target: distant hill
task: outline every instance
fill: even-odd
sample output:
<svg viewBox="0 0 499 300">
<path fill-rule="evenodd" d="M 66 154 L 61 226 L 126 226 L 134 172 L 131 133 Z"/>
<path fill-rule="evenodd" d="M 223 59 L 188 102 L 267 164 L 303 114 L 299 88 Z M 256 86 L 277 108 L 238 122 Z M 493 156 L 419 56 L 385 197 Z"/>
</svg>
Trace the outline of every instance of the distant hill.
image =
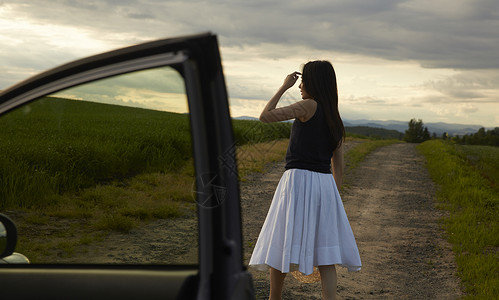
<svg viewBox="0 0 499 300">
<path fill-rule="evenodd" d="M 369 137 L 385 139 L 402 139 L 403 133 L 399 132 L 399 131 L 380 128 L 363 126 L 353 126 L 349 127 L 345 127 L 346 132 L 352 134 L 357 135 L 361 135 Z M 249 116 L 239 116 L 232 119 L 239 120 L 247 120 L 258 121 L 258 118 L 253 117 Z"/>
<path fill-rule="evenodd" d="M 404 134 L 399 131 L 373 127 L 363 126 L 355 126 L 351 127 L 346 125 L 345 130 L 348 134 L 361 135 L 374 138 L 383 139 L 403 139 Z"/>
<path fill-rule="evenodd" d="M 258 118 L 249 116 L 239 116 L 241 117 L 236 117 L 232 119 L 241 120 L 259 120 Z"/>
<path fill-rule="evenodd" d="M 453 124 L 449 124 L 440 122 L 438 123 L 429 123 L 425 124 L 431 134 L 433 132 L 437 133 L 437 135 L 441 135 L 442 133 L 447 132 L 451 136 L 458 136 L 456 135 L 462 136 L 466 134 L 470 134 L 475 133 L 484 126 L 478 125 L 473 125 Z"/>
<path fill-rule="evenodd" d="M 436 123 L 426 123 L 423 119 L 424 124 L 428 129 L 431 134 L 435 133 L 440 137 L 445 131 L 451 136 L 470 134 L 477 132 L 477 130 L 484 126 L 478 125 L 452 124 L 440 122 Z M 362 119 L 360 120 L 344 120 L 344 125 L 349 127 L 356 126 L 366 126 L 371 127 L 382 128 L 390 130 L 396 130 L 403 133 L 408 129 L 408 125 L 409 119 L 405 122 L 392 120 L 387 121 L 369 120 Z"/>
<path fill-rule="evenodd" d="M 423 119 L 424 124 L 428 129 L 431 134 L 435 133 L 440 137 L 445 131 L 451 136 L 462 136 L 466 134 L 474 134 L 483 126 L 479 125 L 471 125 L 452 123 L 445 123 L 441 122 L 433 123 L 426 123 Z M 345 127 L 363 127 L 380 128 L 388 130 L 394 130 L 404 134 L 407 129 L 409 120 L 405 121 L 387 120 L 389 121 L 369 120 L 364 119 L 354 120 L 344 119 L 343 122 Z M 254 120 L 258 120 L 258 118 L 247 116 L 240 116 L 233 119 Z M 487 129 L 493 129 L 492 127 Z"/>
</svg>

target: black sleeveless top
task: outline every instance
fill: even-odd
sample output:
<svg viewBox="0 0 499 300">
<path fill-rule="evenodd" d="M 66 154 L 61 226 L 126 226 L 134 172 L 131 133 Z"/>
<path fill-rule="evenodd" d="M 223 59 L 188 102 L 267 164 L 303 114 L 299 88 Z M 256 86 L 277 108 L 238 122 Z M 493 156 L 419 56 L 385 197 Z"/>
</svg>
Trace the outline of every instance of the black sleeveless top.
<svg viewBox="0 0 499 300">
<path fill-rule="evenodd" d="M 334 150 L 334 146 L 331 140 L 329 128 L 323 111 L 321 106 L 317 101 L 317 108 L 313 117 L 306 122 L 302 122 L 296 118 L 292 126 L 291 134 L 286 156 L 286 169 L 303 169 L 323 173 L 331 173 L 331 160 Z"/>
</svg>

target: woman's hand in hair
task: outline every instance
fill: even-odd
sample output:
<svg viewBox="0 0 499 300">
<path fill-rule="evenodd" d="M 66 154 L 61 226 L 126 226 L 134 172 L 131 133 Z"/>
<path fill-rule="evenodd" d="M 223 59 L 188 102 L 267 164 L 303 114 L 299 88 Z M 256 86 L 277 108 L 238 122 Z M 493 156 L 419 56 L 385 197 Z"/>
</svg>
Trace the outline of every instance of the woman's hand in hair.
<svg viewBox="0 0 499 300">
<path fill-rule="evenodd" d="M 296 82 L 299 77 L 299 75 L 301 75 L 302 74 L 298 72 L 294 72 L 290 74 L 285 78 L 283 85 L 284 88 L 288 89 L 292 87 Z"/>
<path fill-rule="evenodd" d="M 277 104 L 282 96 L 286 91 L 288 89 L 294 85 L 301 74 L 298 72 L 293 72 L 286 77 L 283 84 L 276 93 L 269 101 L 263 110 L 260 116 L 260 120 L 263 122 L 277 122 L 297 118 L 304 122 L 306 121 L 314 115 L 317 105 L 315 101 L 311 99 L 303 100 L 287 106 L 276 109 Z"/>
</svg>

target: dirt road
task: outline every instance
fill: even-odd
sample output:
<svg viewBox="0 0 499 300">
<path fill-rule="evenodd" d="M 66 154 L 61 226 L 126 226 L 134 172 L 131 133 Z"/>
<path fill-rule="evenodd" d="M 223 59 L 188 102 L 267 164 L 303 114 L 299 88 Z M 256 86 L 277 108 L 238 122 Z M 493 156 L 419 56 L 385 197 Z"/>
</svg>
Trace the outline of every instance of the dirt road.
<svg viewBox="0 0 499 300">
<path fill-rule="evenodd" d="M 340 299 L 458 299 L 461 295 L 459 281 L 455 275 L 456 269 L 450 247 L 443 237 L 443 233 L 438 224 L 442 213 L 434 208 L 434 186 L 424 166 L 424 160 L 417 152 L 414 144 L 395 144 L 377 150 L 369 155 L 362 164 L 346 176 L 347 187 L 341 193 L 345 208 L 358 244 L 363 266 L 360 272 L 350 273 L 338 267 L 338 294 Z M 276 164 L 269 167 L 265 174 L 254 174 L 241 186 L 245 255 L 245 262 L 248 263 L 273 195 L 274 190 L 283 171 L 283 164 Z M 292 276 L 287 276 L 282 299 L 320 299 L 320 283 L 307 284 L 296 281 Z M 268 299 L 269 282 L 267 273 L 255 271 L 250 269 L 254 277 L 257 299 Z"/>
<path fill-rule="evenodd" d="M 363 265 L 361 272 L 350 273 L 338 267 L 338 294 L 340 299 L 458 299 L 461 295 L 459 282 L 455 275 L 456 269 L 450 247 L 442 237 L 443 233 L 438 224 L 442 212 L 434 208 L 435 189 L 424 166 L 424 160 L 417 152 L 414 144 L 403 143 L 381 148 L 373 152 L 355 169 L 346 175 L 344 189 L 340 192 L 358 245 Z M 75 259 L 98 263 L 195 263 L 197 259 L 197 236 L 195 212 L 182 218 L 155 221 L 135 229 L 127 234 L 112 233 L 103 242 L 92 246 L 87 252 L 76 258 L 61 258 L 61 262 L 71 262 Z M 250 174 L 241 185 L 241 198 L 242 208 L 245 264 L 247 264 L 268 210 L 275 189 L 284 169 L 281 163 L 270 165 L 264 173 Z M 297 281 L 289 275 L 285 282 L 283 299 L 320 299 L 320 283 L 306 284 Z M 269 284 L 268 273 L 250 270 L 253 276 L 257 299 L 268 299 Z M 347 150 L 353 143 L 346 143 Z"/>
</svg>

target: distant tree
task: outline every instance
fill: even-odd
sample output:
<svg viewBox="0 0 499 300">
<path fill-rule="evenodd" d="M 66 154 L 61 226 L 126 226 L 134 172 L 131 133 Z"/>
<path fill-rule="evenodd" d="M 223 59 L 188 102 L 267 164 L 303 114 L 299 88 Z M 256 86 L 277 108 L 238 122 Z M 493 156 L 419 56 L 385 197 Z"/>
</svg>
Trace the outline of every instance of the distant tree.
<svg viewBox="0 0 499 300">
<path fill-rule="evenodd" d="M 415 143 L 420 143 L 425 141 L 426 140 L 430 139 L 430 135 L 428 130 L 426 126 L 425 128 L 423 122 L 421 119 L 417 120 L 415 119 L 411 119 L 408 124 L 408 130 L 405 131 L 404 140 L 405 141 Z"/>
<path fill-rule="evenodd" d="M 437 135 L 434 131 L 432 134 L 432 139 L 437 139 Z"/>
<path fill-rule="evenodd" d="M 475 135 L 478 137 L 484 137 L 486 136 L 486 132 L 484 127 L 481 127 Z"/>
<path fill-rule="evenodd" d="M 427 127 L 424 127 L 423 138 L 424 142 L 425 141 L 430 139 L 430 134 Z"/>
<path fill-rule="evenodd" d="M 461 144 L 476 145 L 480 145 L 499 146 L 499 126 L 491 130 L 487 130 L 482 127 L 475 134 L 465 135 L 460 139 L 456 141 Z"/>
<path fill-rule="evenodd" d="M 445 140 L 449 139 L 447 138 L 449 137 L 447 132 L 444 132 L 442 135 L 442 139 Z"/>
</svg>

